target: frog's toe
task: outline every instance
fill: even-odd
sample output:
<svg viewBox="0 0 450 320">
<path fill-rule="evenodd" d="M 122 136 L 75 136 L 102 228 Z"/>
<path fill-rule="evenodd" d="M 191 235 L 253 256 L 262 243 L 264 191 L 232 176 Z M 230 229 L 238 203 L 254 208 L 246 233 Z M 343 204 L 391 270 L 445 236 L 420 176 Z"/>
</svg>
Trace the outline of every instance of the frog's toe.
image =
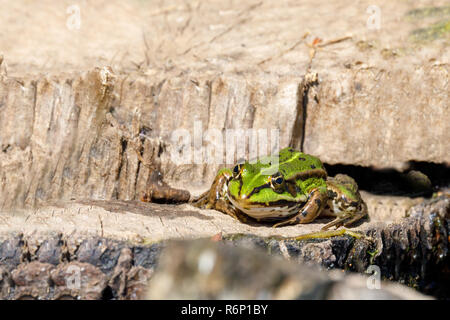
<svg viewBox="0 0 450 320">
<path fill-rule="evenodd" d="M 354 223 L 367 216 L 368 212 L 367 205 L 366 206 L 365 202 L 361 202 L 361 205 L 357 213 L 345 221 L 343 225 L 346 227 L 348 227 L 354 224 Z"/>
<path fill-rule="evenodd" d="M 276 223 L 271 227 L 276 228 L 287 225 L 288 223 L 285 221 L 277 223 Z"/>
<path fill-rule="evenodd" d="M 332 227 L 335 227 L 337 229 L 343 225 L 344 225 L 344 223 L 345 219 L 341 218 L 336 218 L 336 219 L 327 224 L 320 229 L 324 231 L 325 231 Z"/>
<path fill-rule="evenodd" d="M 356 212 L 348 212 L 340 216 L 339 216 L 334 220 L 322 227 L 322 230 L 326 230 L 334 226 L 337 229 L 342 226 L 346 227 L 350 227 L 351 226 L 356 222 L 368 215 L 367 209 L 367 205 L 363 202 L 362 201 L 358 211 Z"/>
<path fill-rule="evenodd" d="M 300 219 L 297 217 L 293 217 L 295 218 L 291 218 L 291 219 L 279 222 L 273 225 L 272 227 L 275 228 L 288 225 L 293 225 L 298 224 L 300 223 Z"/>
<path fill-rule="evenodd" d="M 340 225 L 343 225 L 345 227 L 349 227 L 351 226 L 356 222 L 362 218 L 362 216 L 358 215 L 354 217 L 347 220 L 343 223 Z"/>
</svg>

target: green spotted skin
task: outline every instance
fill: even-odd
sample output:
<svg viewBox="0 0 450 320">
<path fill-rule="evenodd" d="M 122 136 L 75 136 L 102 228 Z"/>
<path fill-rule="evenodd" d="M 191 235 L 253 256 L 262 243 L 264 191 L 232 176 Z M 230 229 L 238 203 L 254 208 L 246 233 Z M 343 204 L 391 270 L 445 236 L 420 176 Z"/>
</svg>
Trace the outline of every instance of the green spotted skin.
<svg viewBox="0 0 450 320">
<path fill-rule="evenodd" d="M 236 165 L 232 168 L 220 169 L 210 189 L 193 202 L 196 206 L 203 208 L 213 208 L 228 214 L 242 221 L 246 221 L 246 216 L 259 220 L 282 220 L 276 226 L 301 223 L 309 223 L 315 219 L 322 213 L 337 217 L 334 221 L 326 225 L 323 229 L 355 222 L 367 214 L 367 208 L 360 197 L 357 184 L 351 177 L 344 175 L 338 175 L 334 177 L 328 177 L 325 169 L 319 158 L 290 148 L 284 148 L 277 154 L 260 158 L 256 161 L 247 161 Z"/>
<path fill-rule="evenodd" d="M 278 154 L 261 158 L 255 163 L 245 162 L 242 166 L 241 174 L 237 179 L 232 179 L 229 183 L 229 194 L 236 199 L 248 199 L 249 203 L 270 205 L 271 203 L 283 200 L 294 202 L 305 202 L 308 194 L 313 189 L 319 187 L 326 190 L 326 172 L 321 161 L 316 157 L 288 148 L 281 150 Z M 281 174 L 292 189 L 291 193 L 287 187 L 281 192 L 270 187 L 270 183 L 271 177 L 277 173 Z"/>
</svg>

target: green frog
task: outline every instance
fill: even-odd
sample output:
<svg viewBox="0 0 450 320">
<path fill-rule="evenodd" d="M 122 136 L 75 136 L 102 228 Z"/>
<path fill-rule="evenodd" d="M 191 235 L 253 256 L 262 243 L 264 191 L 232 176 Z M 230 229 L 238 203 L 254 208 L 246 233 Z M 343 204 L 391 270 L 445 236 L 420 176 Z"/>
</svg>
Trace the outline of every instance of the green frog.
<svg viewBox="0 0 450 320">
<path fill-rule="evenodd" d="M 367 215 L 367 207 L 359 194 L 358 187 L 354 179 L 346 175 L 339 174 L 334 177 L 328 177 L 325 169 L 319 158 L 290 148 L 284 148 L 277 154 L 260 158 L 258 161 L 237 163 L 232 169 L 226 168 L 219 171 L 210 189 L 191 202 L 193 205 L 200 208 L 215 209 L 225 213 L 243 222 L 247 222 L 249 217 L 258 221 L 275 221 L 274 227 L 296 224 L 310 223 L 320 216 L 336 217 L 333 221 L 325 225 L 321 230 L 326 230 L 332 227 L 349 226 Z"/>
</svg>

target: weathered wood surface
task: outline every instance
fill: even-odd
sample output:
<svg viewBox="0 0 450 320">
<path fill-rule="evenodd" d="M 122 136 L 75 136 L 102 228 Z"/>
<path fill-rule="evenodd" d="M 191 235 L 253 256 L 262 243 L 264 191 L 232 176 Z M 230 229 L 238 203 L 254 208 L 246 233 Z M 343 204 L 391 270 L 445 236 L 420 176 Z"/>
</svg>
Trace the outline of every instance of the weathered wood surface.
<svg viewBox="0 0 450 320">
<path fill-rule="evenodd" d="M 280 129 L 280 147 L 291 145 L 318 156 L 325 162 L 368 166 L 405 168 L 410 160 L 449 163 L 450 138 L 448 30 L 443 28 L 418 41 L 418 30 L 427 30 L 437 21 L 449 21 L 448 8 L 443 1 L 379 2 L 380 30 L 374 30 L 368 21 L 370 1 L 329 3 L 303 2 L 297 5 L 282 2 L 270 3 L 253 1 L 237 4 L 218 1 L 186 4 L 182 0 L 159 4 L 149 1 L 109 1 L 103 4 L 80 4 L 80 29 L 71 30 L 66 25 L 72 16 L 66 12 L 73 2 L 47 0 L 25 5 L 22 1 L 1 4 L 0 21 L 8 21 L 2 28 L 2 73 L 0 81 L 0 181 L 0 206 L 4 208 L 34 204 L 47 200 L 80 198 L 136 200 L 146 186 L 150 170 L 137 159 L 136 148 L 149 163 L 159 163 L 165 181 L 175 187 L 199 193 L 208 186 L 221 163 L 174 166 L 170 154 L 183 146 L 170 141 L 174 129 L 185 129 L 192 134 L 197 120 L 204 129 Z M 317 73 L 319 81 L 305 84 L 305 76 L 310 78 Z M 205 147 L 215 144 L 204 142 Z"/>
<path fill-rule="evenodd" d="M 279 236 L 292 237 L 306 233 L 319 231 L 329 219 L 319 219 L 313 223 L 272 229 L 271 224 L 244 224 L 223 213 L 213 210 L 201 210 L 187 204 L 177 205 L 164 205 L 134 201 L 109 200 L 109 201 L 94 200 L 74 201 L 68 202 L 55 202 L 39 208 L 31 209 L 20 209 L 1 212 L 0 234 L 11 232 L 23 233 L 27 235 L 49 231 L 70 234 L 75 233 L 99 236 L 120 240 L 125 240 L 135 242 L 153 242 L 175 238 L 209 237 L 219 233 L 226 234 L 246 233 L 264 237 L 269 236 Z M 422 198 L 410 199 L 406 197 L 394 197 L 376 196 L 363 192 L 363 197 L 368 205 L 371 219 L 366 219 L 357 227 L 352 229 L 365 231 L 369 228 L 379 225 L 385 228 L 391 223 L 399 223 L 403 221 L 413 206 L 422 202 Z"/>
<path fill-rule="evenodd" d="M 1 284 L 4 289 L 3 298 L 18 298 L 22 295 L 45 298 L 57 298 L 59 290 L 70 297 L 97 298 L 106 292 L 116 298 L 134 298 L 127 293 L 128 286 L 137 286 L 130 289 L 135 296 L 145 288 L 145 283 L 158 260 L 159 254 L 168 239 L 211 238 L 233 243 L 234 245 L 253 248 L 261 248 L 267 252 L 297 262 L 321 266 L 328 269 L 339 268 L 364 273 L 370 265 L 378 265 L 383 279 L 396 280 L 438 297 L 448 296 L 448 255 L 450 200 L 445 196 L 411 206 L 405 199 L 398 199 L 383 207 L 382 198 L 370 200 L 370 196 L 366 199 L 372 212 L 380 212 L 370 223 L 366 222 L 351 230 L 361 232 L 367 237 L 359 239 L 348 236 L 341 236 L 328 239 L 298 240 L 294 238 L 309 232 L 318 231 L 325 221 L 276 229 L 266 225 L 246 225 L 216 211 L 200 210 L 185 205 L 176 206 L 116 201 L 87 201 L 83 203 L 61 204 L 37 210 L 0 216 L 2 223 L 0 246 Z M 91 264 L 84 279 L 83 290 L 68 292 L 64 286 L 54 289 L 53 273 L 63 272 L 74 263 Z M 28 277 L 26 283 L 17 278 L 22 273 L 33 273 L 34 268 L 43 268 L 49 272 Z M 50 285 L 52 290 L 30 291 L 34 281 Z M 129 268 L 123 271 L 118 259 L 125 250 Z M 89 281 L 102 280 L 95 292 L 86 292 Z M 111 281 L 119 281 L 120 285 L 113 285 Z M 131 271 L 131 265 L 140 269 Z"/>
<path fill-rule="evenodd" d="M 78 198 L 136 200 L 146 190 L 151 171 L 146 164 L 155 164 L 159 166 L 165 181 L 174 187 L 196 193 L 208 188 L 221 163 L 175 165 L 172 155 L 181 147 L 193 149 L 191 145 L 181 145 L 171 142 L 174 129 L 186 128 L 191 134 L 196 120 L 201 120 L 204 128 L 223 130 L 227 128 L 241 128 L 280 129 L 280 146 L 286 146 L 299 132 L 292 131 L 302 112 L 297 110 L 297 88 L 301 81 L 273 83 L 274 87 L 264 84 L 268 91 L 272 91 L 270 101 L 264 98 L 255 109 L 255 101 L 248 100 L 253 94 L 242 79 L 237 81 L 220 78 L 202 88 L 189 80 L 178 78 L 151 84 L 144 78 L 116 77 L 106 68 L 74 78 L 70 76 L 56 79 L 24 80 L 5 78 L 0 82 L 1 111 L 0 116 L 1 167 L 0 206 L 4 208 L 35 205 L 49 200 Z M 450 137 L 448 99 L 442 96 L 438 105 L 427 104 L 429 111 L 409 105 L 394 110 L 410 110 L 404 115 L 390 113 L 386 108 L 378 115 L 369 111 L 373 104 L 367 103 L 358 110 L 369 113 L 353 119 L 341 120 L 349 113 L 344 110 L 314 113 L 310 110 L 306 122 L 304 150 L 317 155 L 326 162 L 360 165 L 378 165 L 386 167 L 395 164 L 387 159 L 403 162 L 408 160 L 447 162 Z M 322 127 L 308 135 L 310 126 L 315 126 L 318 122 L 335 123 L 328 131 Z M 401 136 L 405 138 L 394 143 L 386 137 L 379 137 L 389 131 L 396 135 L 402 131 Z M 371 125 L 379 121 L 392 123 L 392 128 L 380 123 Z M 309 142 L 309 136 L 317 136 L 316 142 Z M 311 150 L 306 146 L 313 145 L 321 150 Z M 419 130 L 424 133 L 415 135 L 414 130 Z M 358 122 L 360 129 L 351 127 Z M 140 162 L 139 152 L 146 163 Z M 330 139 L 322 137 L 322 133 L 329 135 Z M 377 94 L 374 99 L 385 97 Z M 408 152 L 402 148 L 412 148 Z"/>
</svg>

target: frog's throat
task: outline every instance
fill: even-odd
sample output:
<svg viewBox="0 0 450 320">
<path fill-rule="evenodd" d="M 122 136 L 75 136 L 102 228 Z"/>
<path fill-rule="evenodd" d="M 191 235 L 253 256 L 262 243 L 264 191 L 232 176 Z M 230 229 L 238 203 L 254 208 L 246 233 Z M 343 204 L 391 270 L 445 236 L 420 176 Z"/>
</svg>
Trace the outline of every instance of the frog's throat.
<svg viewBox="0 0 450 320">
<path fill-rule="evenodd" d="M 232 205 L 237 209 L 241 211 L 251 217 L 259 220 L 282 219 L 297 213 L 304 204 L 303 202 L 294 202 L 283 200 L 274 202 L 267 204 L 252 203 L 247 199 L 236 199 L 230 195 L 228 197 Z"/>
</svg>

